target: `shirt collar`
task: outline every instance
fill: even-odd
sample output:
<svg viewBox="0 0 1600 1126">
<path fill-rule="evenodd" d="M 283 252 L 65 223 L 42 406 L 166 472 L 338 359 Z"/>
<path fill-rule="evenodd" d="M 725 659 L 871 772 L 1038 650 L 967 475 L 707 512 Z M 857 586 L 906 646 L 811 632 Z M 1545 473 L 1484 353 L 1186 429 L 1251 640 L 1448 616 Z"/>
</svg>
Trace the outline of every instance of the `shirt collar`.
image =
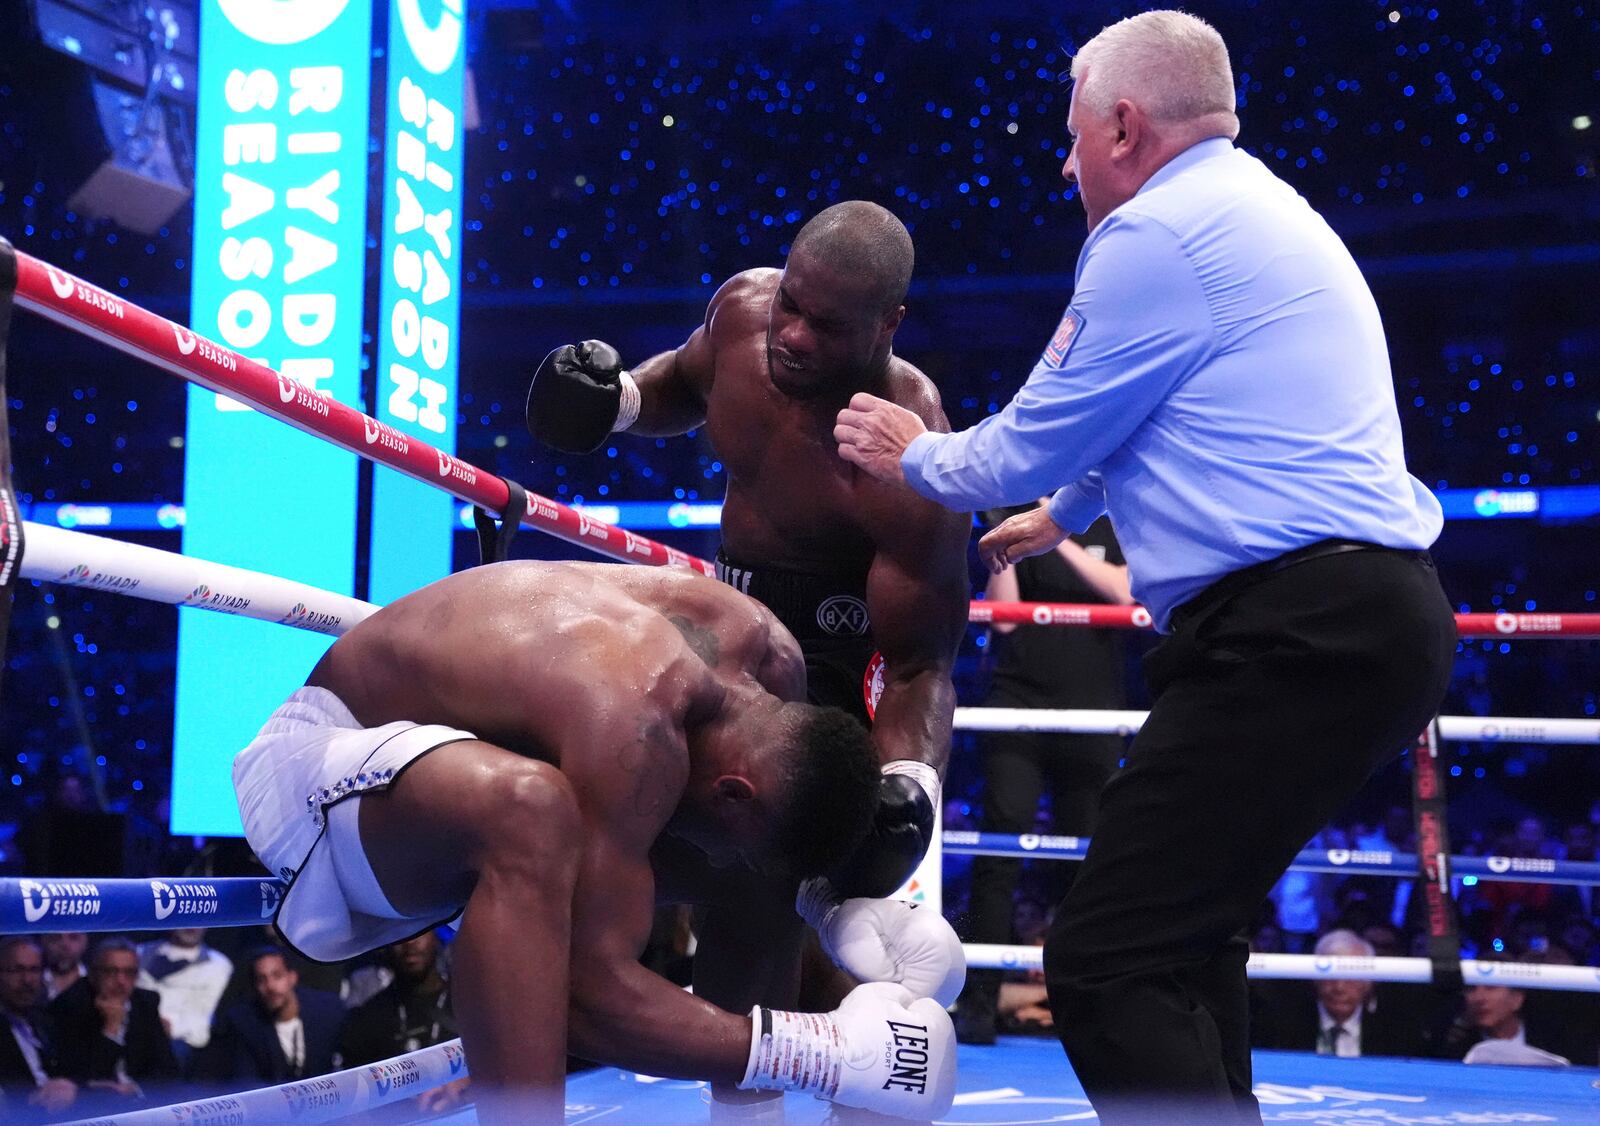
<svg viewBox="0 0 1600 1126">
<path fill-rule="evenodd" d="M 1170 180 L 1188 169 L 1207 161 L 1219 159 L 1233 150 L 1233 142 L 1225 137 L 1212 137 L 1195 143 L 1172 158 L 1152 175 L 1136 193 L 1136 197 Z"/>
<path fill-rule="evenodd" d="M 1325 1032 L 1337 1023 L 1341 1023 L 1347 1034 L 1359 1037 L 1363 1012 L 1363 1008 L 1359 1006 L 1353 1014 L 1343 1022 L 1335 1022 L 1319 1001 L 1317 1006 L 1320 1030 Z"/>
</svg>

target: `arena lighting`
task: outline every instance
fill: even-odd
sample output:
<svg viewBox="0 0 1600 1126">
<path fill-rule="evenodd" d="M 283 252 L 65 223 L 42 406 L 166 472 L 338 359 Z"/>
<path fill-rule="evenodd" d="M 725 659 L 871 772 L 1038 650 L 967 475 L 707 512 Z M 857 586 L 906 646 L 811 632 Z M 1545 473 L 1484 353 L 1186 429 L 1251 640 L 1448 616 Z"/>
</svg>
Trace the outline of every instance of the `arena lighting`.
<svg viewBox="0 0 1600 1126">
<path fill-rule="evenodd" d="M 37 88 L 53 92 L 37 106 L 42 132 L 57 135 L 56 157 L 70 165 L 69 177 L 81 184 L 68 199 L 68 207 L 86 217 L 109 220 L 129 230 L 153 236 L 190 200 L 192 173 L 187 144 L 195 83 L 194 36 L 196 21 L 192 3 L 121 5 L 34 0 L 29 9 L 39 47 L 32 61 Z"/>
<path fill-rule="evenodd" d="M 153 236 L 190 200 L 192 192 L 179 169 L 169 137 L 168 110 L 160 104 L 94 79 L 91 84 L 91 102 L 103 144 L 100 163 L 68 200 L 68 207 L 82 215 L 110 220 L 129 230 Z"/>
</svg>

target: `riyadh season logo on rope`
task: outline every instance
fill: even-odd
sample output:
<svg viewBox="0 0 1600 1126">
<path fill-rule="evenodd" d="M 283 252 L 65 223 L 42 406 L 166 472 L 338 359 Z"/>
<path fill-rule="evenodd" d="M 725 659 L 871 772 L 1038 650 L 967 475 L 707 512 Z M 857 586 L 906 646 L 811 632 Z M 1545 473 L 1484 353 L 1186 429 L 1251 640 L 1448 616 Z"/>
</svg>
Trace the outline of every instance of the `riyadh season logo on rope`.
<svg viewBox="0 0 1600 1126">
<path fill-rule="evenodd" d="M 262 919 L 272 918 L 276 912 L 282 899 L 283 889 L 278 885 L 262 881 L 258 883 L 261 903 L 260 912 Z M 294 875 L 293 871 L 289 871 L 287 878 L 292 879 Z"/>
<path fill-rule="evenodd" d="M 379 1097 L 387 1097 L 391 1092 L 420 1084 L 422 1075 L 415 1060 L 401 1058 L 376 1065 L 370 1065 L 367 1070 L 375 1091 Z"/>
<path fill-rule="evenodd" d="M 99 888 L 95 883 L 81 881 L 61 882 L 20 879 L 18 883 L 25 921 L 34 923 L 46 918 L 74 918 L 100 915 L 102 902 Z"/>
<path fill-rule="evenodd" d="M 342 1103 L 342 1094 L 337 1081 L 330 1078 L 318 1078 L 289 1084 L 278 1088 L 285 1102 L 285 1110 L 290 1118 L 297 1118 L 315 1112 L 324 1112 L 340 1107 Z"/>
<path fill-rule="evenodd" d="M 151 880 L 149 885 L 154 903 L 156 921 L 164 921 L 176 914 L 186 918 L 196 916 L 217 914 L 219 909 L 218 889 L 212 884 L 171 884 L 158 880 Z"/>
</svg>

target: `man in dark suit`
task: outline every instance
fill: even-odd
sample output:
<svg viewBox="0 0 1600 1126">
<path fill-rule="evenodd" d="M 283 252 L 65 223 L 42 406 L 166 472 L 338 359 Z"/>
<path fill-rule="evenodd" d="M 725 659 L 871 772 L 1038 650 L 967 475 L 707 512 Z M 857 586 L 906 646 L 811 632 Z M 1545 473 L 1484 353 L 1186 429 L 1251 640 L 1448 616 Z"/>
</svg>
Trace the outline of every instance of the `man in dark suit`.
<svg viewBox="0 0 1600 1126">
<path fill-rule="evenodd" d="M 1270 1000 L 1252 1016 L 1253 1042 L 1256 1047 L 1308 1051 L 1343 1057 L 1382 1056 L 1419 1056 L 1424 1054 L 1425 1041 L 1421 1024 L 1396 1005 L 1379 1003 L 1375 982 L 1347 979 L 1325 979 L 1303 987 L 1261 993 Z M 1331 930 L 1315 945 L 1315 955 L 1374 957 L 1374 947 L 1351 930 Z"/>
<path fill-rule="evenodd" d="M 29 936 L 0 937 L 0 1101 L 5 1103 L 7 1121 L 26 1121 L 33 1117 L 54 1116 L 71 1107 L 77 1096 L 77 1085 L 71 1080 L 60 1076 L 60 1066 L 54 1051 L 54 1037 L 43 1009 L 45 994 L 43 975 L 44 965 L 41 949 Z"/>
<path fill-rule="evenodd" d="M 80 1085 L 94 1088 L 107 1106 L 106 1112 L 144 1101 L 155 1092 L 146 1089 L 176 1081 L 179 1072 L 169 1039 L 158 1013 L 159 997 L 155 992 L 134 987 L 140 966 L 135 946 L 122 937 L 100 940 L 89 955 L 88 974 L 49 1004 L 49 1013 L 54 1021 L 62 1073 Z"/>
<path fill-rule="evenodd" d="M 269 946 L 248 954 L 246 961 L 253 985 L 253 996 L 228 1007 L 217 1019 L 200 1067 L 202 1075 L 217 1082 L 276 1084 L 324 1074 L 338 1067 L 338 1045 L 345 1017 L 344 1008 L 334 994 L 300 987 L 298 974 L 288 966 L 283 950 Z"/>
</svg>

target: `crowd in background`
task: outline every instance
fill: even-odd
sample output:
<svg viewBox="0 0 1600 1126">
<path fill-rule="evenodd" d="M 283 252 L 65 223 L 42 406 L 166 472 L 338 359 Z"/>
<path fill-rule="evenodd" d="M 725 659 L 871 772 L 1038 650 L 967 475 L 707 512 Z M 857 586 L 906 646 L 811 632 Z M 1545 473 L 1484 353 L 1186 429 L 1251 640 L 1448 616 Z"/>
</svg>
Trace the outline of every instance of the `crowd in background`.
<svg viewBox="0 0 1600 1126">
<path fill-rule="evenodd" d="M 189 928 L 135 944 L 130 937 L 70 932 L 0 939 L 0 1111 L 8 1122 L 89 1117 L 208 1095 L 300 1080 L 383 1060 L 456 1037 L 450 992 L 448 948 L 432 929 L 346 965 L 313 964 L 277 943 L 269 927 L 213 932 Z M 445 1109 L 459 1102 L 468 1084 L 463 1079 L 422 1096 L 427 1109 Z"/>
</svg>

